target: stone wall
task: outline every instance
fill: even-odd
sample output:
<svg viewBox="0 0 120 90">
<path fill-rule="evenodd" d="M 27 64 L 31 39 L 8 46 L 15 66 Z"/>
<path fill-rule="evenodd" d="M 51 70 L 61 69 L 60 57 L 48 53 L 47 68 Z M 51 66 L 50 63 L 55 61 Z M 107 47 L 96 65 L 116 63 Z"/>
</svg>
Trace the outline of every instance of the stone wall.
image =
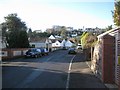
<svg viewBox="0 0 120 90">
<path fill-rule="evenodd" d="M 114 83 L 115 71 L 115 37 L 108 35 L 103 36 L 101 39 L 100 38 L 97 44 L 95 45 L 94 50 L 93 57 L 91 61 L 91 68 L 92 70 L 98 78 L 100 78 L 103 82 L 108 83 Z"/>
</svg>

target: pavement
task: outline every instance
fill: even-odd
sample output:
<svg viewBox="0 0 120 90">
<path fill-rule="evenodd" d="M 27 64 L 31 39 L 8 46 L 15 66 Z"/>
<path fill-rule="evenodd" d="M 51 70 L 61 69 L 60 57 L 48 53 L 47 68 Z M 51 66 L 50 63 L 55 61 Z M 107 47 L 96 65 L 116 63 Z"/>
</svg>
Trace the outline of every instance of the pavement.
<svg viewBox="0 0 120 90">
<path fill-rule="evenodd" d="M 118 86 L 115 84 L 104 83 L 107 88 L 109 88 L 109 90 L 118 90 Z M 91 64 L 91 61 L 88 61 L 86 62 L 90 69 Z"/>
<path fill-rule="evenodd" d="M 76 56 L 73 61 L 72 64 L 70 72 L 70 75 L 69 88 L 101 88 L 107 90 L 105 89 L 109 90 L 103 82 L 98 78 L 94 75 L 86 62 L 84 53 L 79 53 L 77 54 L 76 55 Z"/>
</svg>

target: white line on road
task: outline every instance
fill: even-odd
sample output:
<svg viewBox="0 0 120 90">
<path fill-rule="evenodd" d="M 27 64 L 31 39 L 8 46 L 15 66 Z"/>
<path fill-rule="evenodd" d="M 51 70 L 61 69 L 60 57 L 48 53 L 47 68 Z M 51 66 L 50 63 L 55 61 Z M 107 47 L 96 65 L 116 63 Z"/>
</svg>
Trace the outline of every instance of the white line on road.
<svg viewBox="0 0 120 90">
<path fill-rule="evenodd" d="M 39 71 L 33 71 L 24 81 L 15 87 L 16 88 L 24 88 L 22 87 L 27 88 L 28 88 L 29 84 L 30 83 L 42 73 L 42 70 L 41 72 Z"/>
<path fill-rule="evenodd" d="M 46 62 L 53 58 L 54 57 L 50 57 L 48 58 L 47 58 Z"/>
<path fill-rule="evenodd" d="M 69 86 L 70 76 L 70 72 L 72 64 L 72 62 L 76 55 L 74 55 L 70 62 L 68 72 L 67 81 L 66 86 L 66 90 L 68 90 Z"/>
</svg>

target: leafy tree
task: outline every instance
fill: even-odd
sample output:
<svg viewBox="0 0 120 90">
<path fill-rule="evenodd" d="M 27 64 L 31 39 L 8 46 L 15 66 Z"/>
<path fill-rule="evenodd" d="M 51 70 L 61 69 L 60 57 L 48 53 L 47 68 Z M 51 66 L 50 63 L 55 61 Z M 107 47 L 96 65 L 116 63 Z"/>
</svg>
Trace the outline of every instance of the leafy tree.
<svg viewBox="0 0 120 90">
<path fill-rule="evenodd" d="M 19 40 L 19 47 L 20 47 L 24 48 L 29 47 L 29 43 L 27 34 L 25 30 L 21 31 L 20 32 L 19 37 L 20 35 Z"/>
<path fill-rule="evenodd" d="M 112 25 L 108 26 L 105 30 L 107 31 L 112 29 Z"/>
<path fill-rule="evenodd" d="M 97 41 L 97 37 L 93 34 L 92 33 L 84 32 L 82 35 L 81 39 L 81 43 L 83 50 L 85 54 L 85 58 L 86 60 L 90 60 L 91 56 L 92 52 L 93 54 L 93 50 L 92 50 L 94 45 L 95 45 Z"/>
<path fill-rule="evenodd" d="M 91 33 L 85 32 L 84 32 L 81 37 L 81 42 L 83 49 L 89 48 L 94 46 L 95 42 L 97 41 L 97 37 Z"/>
<path fill-rule="evenodd" d="M 45 32 L 36 33 L 35 30 L 34 32 L 33 30 L 31 37 L 33 38 L 40 37 L 38 38 L 43 37 L 48 37 L 52 34 Z"/>
<path fill-rule="evenodd" d="M 17 14 L 9 14 L 9 15 L 5 17 L 4 27 L 2 29 L 4 32 L 3 36 L 5 34 L 6 39 L 8 48 L 25 48 L 29 47 L 29 43 L 27 33 L 26 31 L 27 29 L 25 22 L 21 21 L 21 19 L 17 17 Z"/>
<path fill-rule="evenodd" d="M 114 22 L 116 26 L 120 26 L 120 0 L 115 0 L 115 5 L 113 13 L 112 11 L 113 15 Z"/>
<path fill-rule="evenodd" d="M 7 27 L 6 29 L 6 24 L 5 23 L 1 23 L 2 28 L 1 26 L 2 34 L 2 43 L 5 43 L 6 47 L 8 47 L 7 40 L 6 39 L 8 36 L 6 31 Z"/>
<path fill-rule="evenodd" d="M 67 37 L 67 31 L 64 25 L 63 27 L 62 25 L 61 30 L 61 34 L 62 38 L 66 39 Z"/>
</svg>

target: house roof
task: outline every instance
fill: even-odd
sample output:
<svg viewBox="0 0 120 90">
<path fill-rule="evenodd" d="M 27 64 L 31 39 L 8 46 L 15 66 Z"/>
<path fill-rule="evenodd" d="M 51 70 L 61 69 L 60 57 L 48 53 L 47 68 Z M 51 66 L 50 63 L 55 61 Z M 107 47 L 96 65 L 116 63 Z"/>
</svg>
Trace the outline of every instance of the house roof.
<svg viewBox="0 0 120 90">
<path fill-rule="evenodd" d="M 56 38 L 52 35 L 48 38 L 50 39 L 54 39 Z"/>
<path fill-rule="evenodd" d="M 61 43 L 63 41 L 61 40 L 57 40 Z"/>
<path fill-rule="evenodd" d="M 70 38 L 69 40 L 73 43 L 77 42 L 76 41 L 75 38 Z"/>
<path fill-rule="evenodd" d="M 120 31 L 120 27 L 116 27 L 118 28 L 115 28 L 111 30 L 105 32 L 97 36 L 99 38 L 101 38 L 106 35 L 109 34 L 114 36 L 117 32 L 118 31 Z"/>
<path fill-rule="evenodd" d="M 74 41 L 70 40 L 68 40 L 72 43 L 76 43 Z"/>
<path fill-rule="evenodd" d="M 46 40 L 47 38 L 36 37 L 34 38 L 30 38 L 30 42 L 38 42 L 42 43 L 46 42 Z"/>
</svg>

